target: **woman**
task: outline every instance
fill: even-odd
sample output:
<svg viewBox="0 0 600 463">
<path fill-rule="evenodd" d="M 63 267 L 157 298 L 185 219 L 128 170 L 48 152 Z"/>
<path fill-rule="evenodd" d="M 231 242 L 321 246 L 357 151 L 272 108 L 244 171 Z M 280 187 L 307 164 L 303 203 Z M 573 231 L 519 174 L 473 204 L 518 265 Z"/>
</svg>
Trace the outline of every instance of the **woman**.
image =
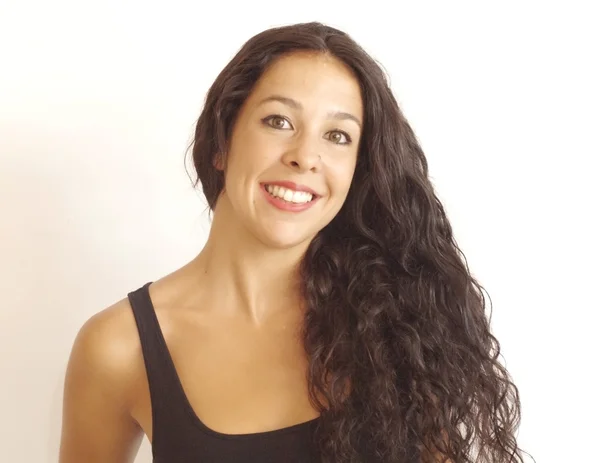
<svg viewBox="0 0 600 463">
<path fill-rule="evenodd" d="M 455 243 L 450 224 L 428 178 L 427 162 L 378 65 L 347 34 L 315 22 L 271 29 L 252 37 L 220 74 L 210 90 L 196 129 L 193 151 L 195 169 L 214 218 L 208 240 L 198 257 L 168 276 L 140 288 L 86 322 L 75 341 L 66 377 L 60 462 L 131 462 L 143 433 L 152 441 L 154 462 L 428 462 L 433 461 L 506 463 L 523 461 L 513 434 L 519 419 L 519 394 L 498 360 L 499 348 L 486 319 L 482 288 L 471 275 Z"/>
</svg>

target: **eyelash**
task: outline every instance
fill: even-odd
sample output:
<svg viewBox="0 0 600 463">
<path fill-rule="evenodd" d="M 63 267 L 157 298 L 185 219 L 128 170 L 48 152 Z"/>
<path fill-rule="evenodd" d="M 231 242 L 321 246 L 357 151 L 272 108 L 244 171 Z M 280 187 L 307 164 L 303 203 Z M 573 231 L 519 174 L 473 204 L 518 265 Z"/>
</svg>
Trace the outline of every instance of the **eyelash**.
<svg viewBox="0 0 600 463">
<path fill-rule="evenodd" d="M 291 127 L 291 123 L 285 116 L 277 115 L 272 115 L 262 119 L 262 122 L 266 124 L 270 127 L 275 129 L 279 129 L 278 127 L 274 127 L 270 122 L 274 119 L 281 119 L 287 122 Z M 349 134 L 344 131 L 335 129 L 329 133 L 340 133 L 346 138 L 347 142 L 343 143 L 334 143 L 338 145 L 348 145 L 352 143 L 352 139 Z"/>
</svg>

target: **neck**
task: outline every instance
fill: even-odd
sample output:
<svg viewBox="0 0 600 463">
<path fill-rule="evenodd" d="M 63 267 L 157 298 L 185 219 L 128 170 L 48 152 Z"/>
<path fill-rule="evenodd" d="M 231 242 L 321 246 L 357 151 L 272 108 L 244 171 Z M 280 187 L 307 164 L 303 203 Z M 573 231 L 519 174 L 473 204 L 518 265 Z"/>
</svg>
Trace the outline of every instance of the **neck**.
<svg viewBox="0 0 600 463">
<path fill-rule="evenodd" d="M 230 212 L 227 200 L 220 200 L 216 207 L 207 243 L 191 264 L 201 282 L 201 286 L 208 289 L 207 294 L 211 305 L 225 311 L 230 315 L 240 315 L 249 319 L 253 324 L 262 325 L 274 316 L 285 314 L 297 313 L 301 305 L 298 269 L 307 246 L 300 246 L 288 249 L 277 249 L 267 246 L 254 237 Z"/>
</svg>

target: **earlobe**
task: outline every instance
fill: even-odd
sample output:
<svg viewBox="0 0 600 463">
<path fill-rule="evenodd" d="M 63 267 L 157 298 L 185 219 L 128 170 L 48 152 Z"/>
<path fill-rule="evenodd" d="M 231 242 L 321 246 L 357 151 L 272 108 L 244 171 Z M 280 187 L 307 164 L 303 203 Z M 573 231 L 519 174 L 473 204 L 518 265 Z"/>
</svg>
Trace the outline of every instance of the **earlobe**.
<svg viewBox="0 0 600 463">
<path fill-rule="evenodd" d="M 222 171 L 224 170 L 224 157 L 222 153 L 217 153 L 213 158 L 213 165 L 217 170 Z"/>
</svg>

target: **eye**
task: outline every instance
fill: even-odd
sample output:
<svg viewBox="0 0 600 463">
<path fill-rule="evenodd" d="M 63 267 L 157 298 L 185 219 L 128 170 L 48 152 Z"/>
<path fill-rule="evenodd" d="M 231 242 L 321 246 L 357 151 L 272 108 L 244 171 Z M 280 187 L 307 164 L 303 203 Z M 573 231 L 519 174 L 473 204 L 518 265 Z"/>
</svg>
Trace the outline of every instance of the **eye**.
<svg viewBox="0 0 600 463">
<path fill-rule="evenodd" d="M 329 140 L 330 140 L 337 144 L 341 145 L 345 145 L 350 144 L 352 140 L 350 136 L 346 133 L 345 132 L 336 130 L 336 131 L 329 132 Z"/>
<path fill-rule="evenodd" d="M 282 116 L 276 115 L 272 115 L 262 119 L 262 122 L 268 125 L 273 128 L 284 130 L 291 128 L 291 123 L 287 119 Z M 286 123 L 288 126 L 290 127 L 286 127 Z"/>
</svg>

